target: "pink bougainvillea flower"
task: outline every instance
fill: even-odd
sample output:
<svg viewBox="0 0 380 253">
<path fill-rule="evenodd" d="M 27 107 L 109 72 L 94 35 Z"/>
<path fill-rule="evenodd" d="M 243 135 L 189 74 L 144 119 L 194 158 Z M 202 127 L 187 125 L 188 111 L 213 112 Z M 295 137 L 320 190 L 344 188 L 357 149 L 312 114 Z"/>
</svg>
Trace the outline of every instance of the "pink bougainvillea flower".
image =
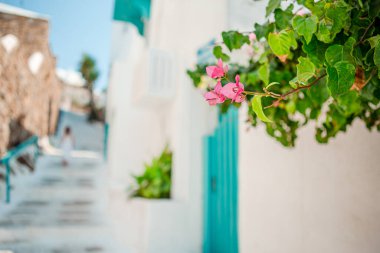
<svg viewBox="0 0 380 253">
<path fill-rule="evenodd" d="M 255 33 L 249 33 L 249 38 L 251 42 L 255 41 L 257 38 Z"/>
<path fill-rule="evenodd" d="M 211 77 L 212 78 L 220 78 L 224 76 L 228 71 L 228 67 L 227 65 L 223 66 L 223 63 L 221 59 L 219 59 L 217 65 L 213 66 L 210 66 L 206 67 L 206 69 L 207 75 Z"/>
<path fill-rule="evenodd" d="M 244 101 L 245 95 L 244 97 L 243 91 L 244 93 L 244 86 L 241 82 L 240 84 L 240 76 L 238 75 L 236 75 L 235 80 L 237 82 L 233 83 L 231 82 L 226 84 L 223 88 L 222 86 L 221 94 L 228 98 L 229 98 L 234 102 L 240 103 L 240 102 Z"/>
<path fill-rule="evenodd" d="M 212 106 L 218 104 L 223 103 L 226 99 L 226 97 L 225 96 L 221 94 L 222 86 L 220 81 L 218 81 L 214 89 L 214 90 L 211 91 L 204 94 L 204 97 L 209 104 L 210 105 Z"/>
<path fill-rule="evenodd" d="M 303 9 L 298 10 L 296 13 L 296 15 L 301 16 L 303 16 L 307 14 L 307 11 L 306 10 L 302 8 Z"/>
</svg>

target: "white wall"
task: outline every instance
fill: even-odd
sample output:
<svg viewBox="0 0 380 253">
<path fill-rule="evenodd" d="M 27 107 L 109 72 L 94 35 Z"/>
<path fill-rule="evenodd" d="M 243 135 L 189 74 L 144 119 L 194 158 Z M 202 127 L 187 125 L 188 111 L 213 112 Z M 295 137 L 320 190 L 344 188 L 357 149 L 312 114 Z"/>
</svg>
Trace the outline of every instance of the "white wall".
<svg viewBox="0 0 380 253">
<path fill-rule="evenodd" d="M 380 249 L 380 134 L 376 132 L 370 133 L 361 122 L 357 121 L 344 133 L 340 134 L 327 145 L 318 144 L 314 139 L 314 128 L 310 126 L 300 131 L 295 149 L 286 149 L 267 135 L 263 126 L 246 132 L 246 110 L 240 110 L 240 121 L 239 191 L 239 218 L 240 248 L 242 253 L 279 253 L 335 253 L 339 252 L 350 253 L 378 253 Z"/>
<path fill-rule="evenodd" d="M 109 211 L 113 221 L 115 236 L 133 252 L 144 253 L 196 253 L 202 250 L 202 212 L 203 194 L 202 190 L 203 174 L 201 144 L 202 136 L 210 130 L 217 111 L 210 109 L 204 101 L 201 93 L 193 87 L 186 73 L 186 69 L 194 66 L 196 50 L 225 28 L 224 18 L 217 22 L 219 15 L 225 16 L 225 4 L 218 0 L 186 0 L 178 1 L 158 0 L 152 2 L 152 13 L 147 41 L 137 35 L 128 35 L 129 29 L 119 22 L 114 22 L 112 61 L 107 109 L 110 126 L 109 153 L 109 169 L 111 174 Z M 146 104 L 139 102 L 134 93 L 134 87 L 142 85 L 144 73 L 139 69 L 139 60 L 150 48 L 170 51 L 176 58 L 176 82 L 174 95 L 166 104 L 154 103 Z M 167 141 L 174 152 L 172 200 L 127 200 L 125 190 L 129 185 L 131 173 L 142 173 L 144 162 L 148 162 L 161 151 Z"/>
<path fill-rule="evenodd" d="M 132 34 L 128 36 L 118 36 L 120 44 L 124 43 L 125 48 L 119 48 L 119 53 L 116 58 L 112 63 L 110 77 L 110 88 L 109 88 L 107 109 L 108 113 L 108 121 L 110 125 L 109 138 L 109 168 L 114 184 L 119 183 L 125 185 L 131 177 L 132 173 L 140 172 L 143 165 L 143 161 L 146 161 L 159 150 L 161 127 L 157 122 L 159 122 L 159 116 L 155 110 L 148 110 L 135 106 L 133 102 L 133 97 L 134 87 L 141 84 L 135 83 L 133 74 L 135 71 L 135 64 L 138 60 L 141 53 L 144 49 L 144 45 L 142 40 L 138 35 L 131 25 L 129 30 Z M 117 28 L 124 25 L 120 22 L 116 22 L 112 25 Z"/>
</svg>

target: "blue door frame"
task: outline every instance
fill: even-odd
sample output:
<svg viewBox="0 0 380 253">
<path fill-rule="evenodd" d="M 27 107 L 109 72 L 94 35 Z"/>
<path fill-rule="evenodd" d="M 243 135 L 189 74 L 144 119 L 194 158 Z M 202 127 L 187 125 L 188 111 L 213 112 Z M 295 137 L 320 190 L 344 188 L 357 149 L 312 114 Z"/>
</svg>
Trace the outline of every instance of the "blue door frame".
<svg viewBox="0 0 380 253">
<path fill-rule="evenodd" d="M 238 253 L 238 152 L 238 110 L 234 108 L 230 108 L 228 113 L 220 116 L 218 125 L 213 134 L 204 137 L 204 164 L 205 178 L 204 225 L 204 244 L 203 253 Z"/>
</svg>

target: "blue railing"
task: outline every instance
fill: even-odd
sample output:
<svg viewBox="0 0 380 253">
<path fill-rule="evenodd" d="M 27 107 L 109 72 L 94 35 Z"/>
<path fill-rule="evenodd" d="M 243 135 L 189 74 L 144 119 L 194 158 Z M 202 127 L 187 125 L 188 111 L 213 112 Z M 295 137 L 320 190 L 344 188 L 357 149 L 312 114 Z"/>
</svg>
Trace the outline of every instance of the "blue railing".
<svg viewBox="0 0 380 253">
<path fill-rule="evenodd" d="M 38 138 L 37 136 L 33 136 L 28 139 L 16 147 L 8 151 L 4 157 L 0 158 L 0 165 L 4 165 L 5 167 L 5 180 L 6 188 L 5 186 L 6 193 L 6 197 L 5 199 L 6 203 L 10 203 L 11 199 L 11 170 L 11 166 L 10 162 L 21 154 L 25 152 L 29 147 L 34 146 L 36 147 L 36 151 L 34 153 L 34 161 L 36 160 L 39 153 L 38 144 Z"/>
</svg>

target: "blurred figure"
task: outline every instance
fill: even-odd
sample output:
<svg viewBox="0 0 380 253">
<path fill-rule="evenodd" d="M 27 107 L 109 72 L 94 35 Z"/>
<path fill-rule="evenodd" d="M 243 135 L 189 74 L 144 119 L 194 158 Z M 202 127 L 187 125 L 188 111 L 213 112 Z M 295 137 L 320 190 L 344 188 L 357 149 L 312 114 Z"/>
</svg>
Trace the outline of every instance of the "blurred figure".
<svg viewBox="0 0 380 253">
<path fill-rule="evenodd" d="M 66 125 L 60 144 L 61 148 L 63 152 L 63 155 L 62 164 L 64 167 L 68 166 L 71 155 L 71 153 L 74 147 L 75 143 L 74 137 L 72 134 L 71 128 L 67 126 Z"/>
</svg>

